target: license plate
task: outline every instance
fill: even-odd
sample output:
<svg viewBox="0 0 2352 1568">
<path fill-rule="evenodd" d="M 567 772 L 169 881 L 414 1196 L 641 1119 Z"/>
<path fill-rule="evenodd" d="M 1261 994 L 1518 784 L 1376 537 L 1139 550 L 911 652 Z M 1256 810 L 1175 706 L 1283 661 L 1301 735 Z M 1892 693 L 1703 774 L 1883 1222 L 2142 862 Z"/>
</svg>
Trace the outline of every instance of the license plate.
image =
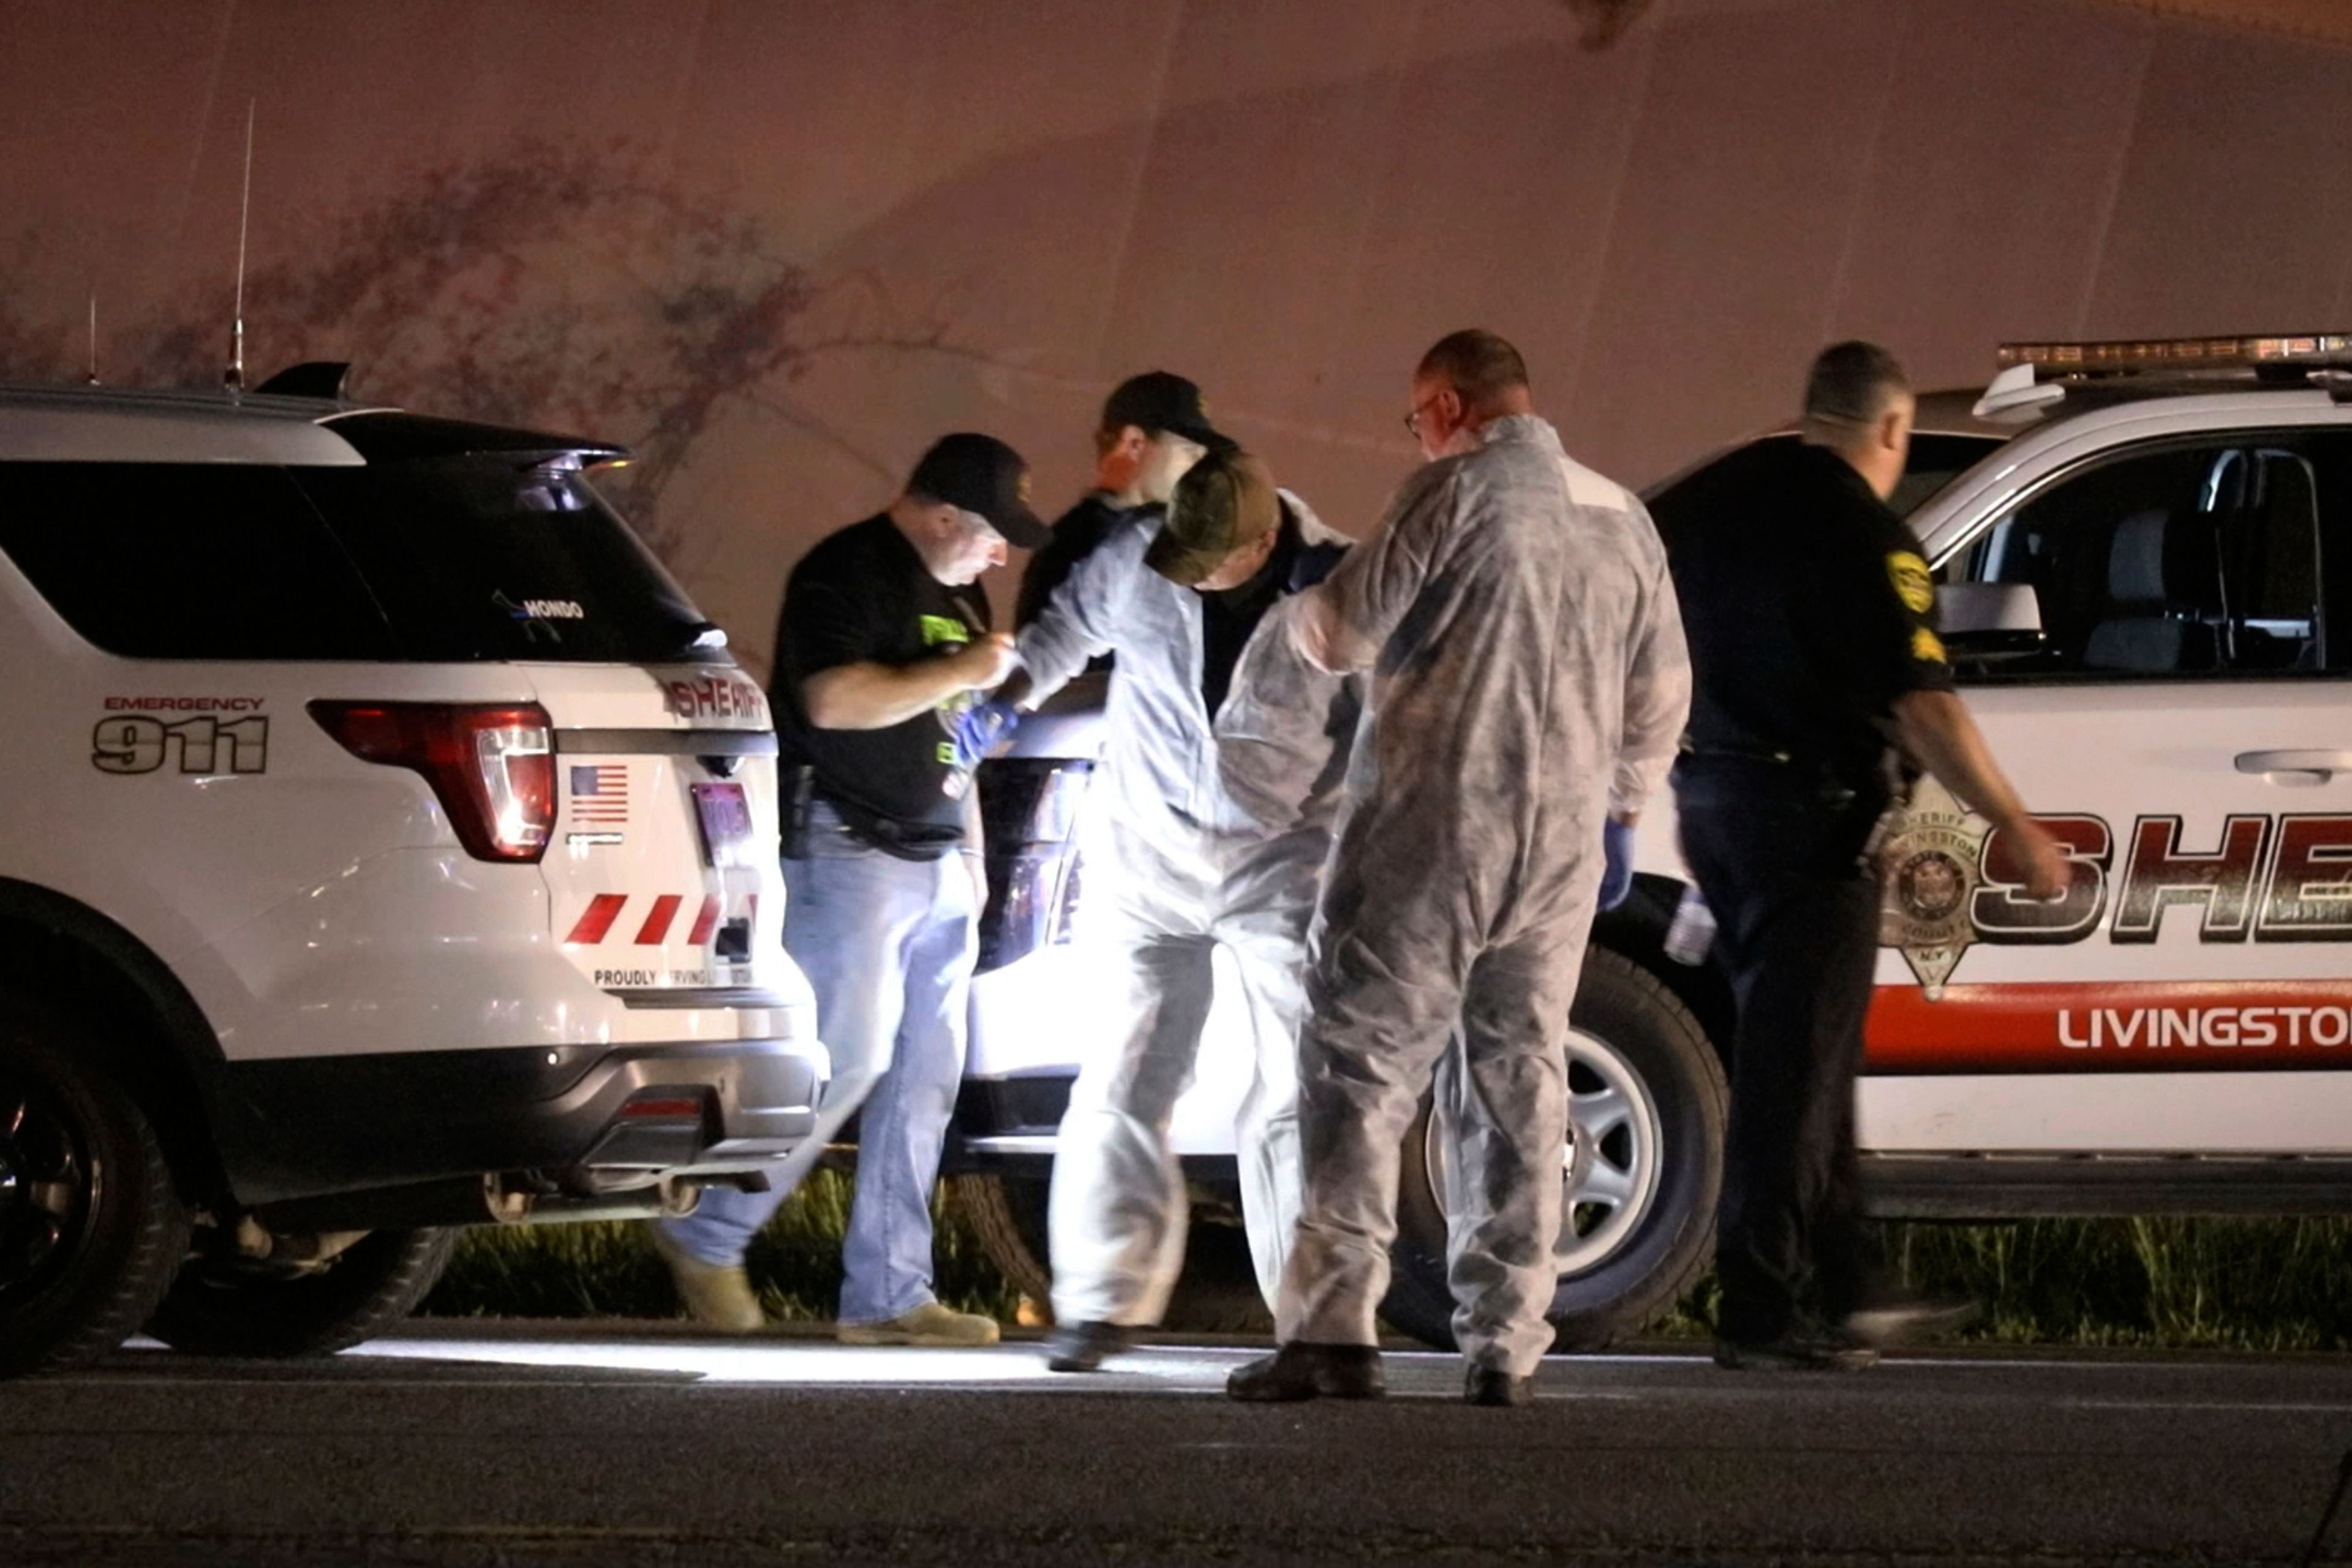
<svg viewBox="0 0 2352 1568">
<path fill-rule="evenodd" d="M 752 834 L 752 822 L 744 786 L 737 782 L 695 783 L 690 785 L 708 858 L 715 868 L 746 864 Z"/>
</svg>

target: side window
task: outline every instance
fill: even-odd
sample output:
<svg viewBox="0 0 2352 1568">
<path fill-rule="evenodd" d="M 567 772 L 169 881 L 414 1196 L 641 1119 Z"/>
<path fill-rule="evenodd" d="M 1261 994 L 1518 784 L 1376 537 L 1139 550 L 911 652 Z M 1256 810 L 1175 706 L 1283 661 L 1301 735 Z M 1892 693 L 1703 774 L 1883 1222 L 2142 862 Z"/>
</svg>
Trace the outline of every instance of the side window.
<svg viewBox="0 0 2352 1568">
<path fill-rule="evenodd" d="M 2309 462 L 2309 476 L 2316 489 L 2319 561 L 2317 575 L 2324 619 L 2318 630 L 2321 667 L 2336 673 L 2352 673 L 2352 429 L 2334 429 L 2309 436 L 2301 448 Z"/>
<path fill-rule="evenodd" d="M 350 561 L 284 470 L 260 464 L 0 463 L 0 549 L 75 631 L 107 652 L 135 658 L 206 659 L 374 659 L 387 657 L 392 645 L 383 617 Z"/>
<path fill-rule="evenodd" d="M 2340 587 L 2346 567 L 2330 554 L 2328 532 L 2342 540 L 2335 553 L 2352 552 L 2352 456 L 2311 432 L 2282 432 L 2153 446 L 2104 460 L 2046 489 L 1981 532 L 1946 569 L 1949 582 L 2030 585 L 2035 593 L 2043 636 L 2039 649 L 1968 668 L 1969 679 L 1986 680 L 2045 679 L 2172 679 L 2342 673 L 2347 651 L 2329 637 L 2330 600 L 2339 620 L 2351 610 Z"/>
</svg>

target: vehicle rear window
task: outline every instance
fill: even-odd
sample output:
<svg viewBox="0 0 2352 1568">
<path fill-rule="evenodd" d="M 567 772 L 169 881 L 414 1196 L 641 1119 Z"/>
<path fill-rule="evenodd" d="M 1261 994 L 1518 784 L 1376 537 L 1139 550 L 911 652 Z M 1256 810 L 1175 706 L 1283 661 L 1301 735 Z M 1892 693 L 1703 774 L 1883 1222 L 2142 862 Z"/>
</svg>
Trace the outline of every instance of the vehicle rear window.
<svg viewBox="0 0 2352 1568">
<path fill-rule="evenodd" d="M 511 660 L 654 663 L 709 655 L 700 640 L 714 630 L 620 516 L 599 496 L 571 452 L 499 451 L 393 458 L 353 468 L 304 468 L 289 471 L 362 573 L 406 658 L 429 661 Z"/>
<path fill-rule="evenodd" d="M 0 463 L 0 548 L 73 630 L 105 651 L 134 658 L 373 660 L 396 657 L 393 634 L 353 563 L 284 469 L 258 464 Z"/>
</svg>

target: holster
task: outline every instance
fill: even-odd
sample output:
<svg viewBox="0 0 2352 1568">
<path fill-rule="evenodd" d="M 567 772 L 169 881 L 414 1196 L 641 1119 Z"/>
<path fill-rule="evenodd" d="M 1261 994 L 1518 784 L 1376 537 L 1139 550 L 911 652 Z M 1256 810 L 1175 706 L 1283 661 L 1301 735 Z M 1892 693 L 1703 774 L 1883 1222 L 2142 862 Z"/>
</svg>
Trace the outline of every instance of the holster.
<svg viewBox="0 0 2352 1568">
<path fill-rule="evenodd" d="M 814 765 L 807 763 L 797 763 L 785 768 L 782 779 L 781 851 L 782 858 L 795 860 L 807 858 L 811 807 L 814 797 Z"/>
</svg>

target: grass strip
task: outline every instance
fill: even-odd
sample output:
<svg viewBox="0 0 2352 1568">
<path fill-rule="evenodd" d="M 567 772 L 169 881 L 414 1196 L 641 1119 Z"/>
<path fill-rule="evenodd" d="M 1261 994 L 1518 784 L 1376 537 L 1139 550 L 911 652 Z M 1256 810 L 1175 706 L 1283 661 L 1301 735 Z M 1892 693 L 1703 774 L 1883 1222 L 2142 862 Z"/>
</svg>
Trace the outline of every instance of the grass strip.
<svg viewBox="0 0 2352 1568">
<path fill-rule="evenodd" d="M 604 1317 L 670 1318 L 680 1314 L 666 1266 L 652 1249 L 643 1223 L 576 1223 L 475 1228 L 466 1234 L 441 1281 L 420 1310 L 428 1316 Z M 801 1184 L 753 1241 L 745 1267 L 770 1318 L 780 1321 L 830 1320 L 834 1315 L 841 1281 L 840 1241 L 847 1221 L 851 1181 L 844 1173 L 820 1169 Z M 949 1306 L 1013 1321 L 1019 1299 L 983 1256 L 978 1241 L 952 1203 L 934 1197 L 936 1290 Z"/>
<path fill-rule="evenodd" d="M 1892 1224 L 1879 1227 L 1891 1272 L 1904 1282 L 1940 1294 L 1966 1296 L 1983 1304 L 1986 1313 L 1969 1339 L 2002 1343 L 2297 1352 L 2352 1349 L 2352 1219 L 2333 1218 L 2041 1220 L 2005 1225 Z M 649 1248 L 642 1224 L 569 1224 L 471 1230 L 423 1311 L 438 1316 L 675 1317 L 678 1311 L 665 1267 Z M 841 1284 L 839 1249 L 851 1187 L 846 1174 L 820 1170 L 782 1206 L 747 1257 L 747 1268 L 771 1317 L 785 1321 L 829 1319 Z M 936 1202 L 938 1292 L 950 1305 L 1013 1321 L 1020 1298 L 995 1271 L 952 1200 Z M 1710 1279 L 1652 1332 L 1701 1335 L 1714 1300 Z"/>
</svg>

